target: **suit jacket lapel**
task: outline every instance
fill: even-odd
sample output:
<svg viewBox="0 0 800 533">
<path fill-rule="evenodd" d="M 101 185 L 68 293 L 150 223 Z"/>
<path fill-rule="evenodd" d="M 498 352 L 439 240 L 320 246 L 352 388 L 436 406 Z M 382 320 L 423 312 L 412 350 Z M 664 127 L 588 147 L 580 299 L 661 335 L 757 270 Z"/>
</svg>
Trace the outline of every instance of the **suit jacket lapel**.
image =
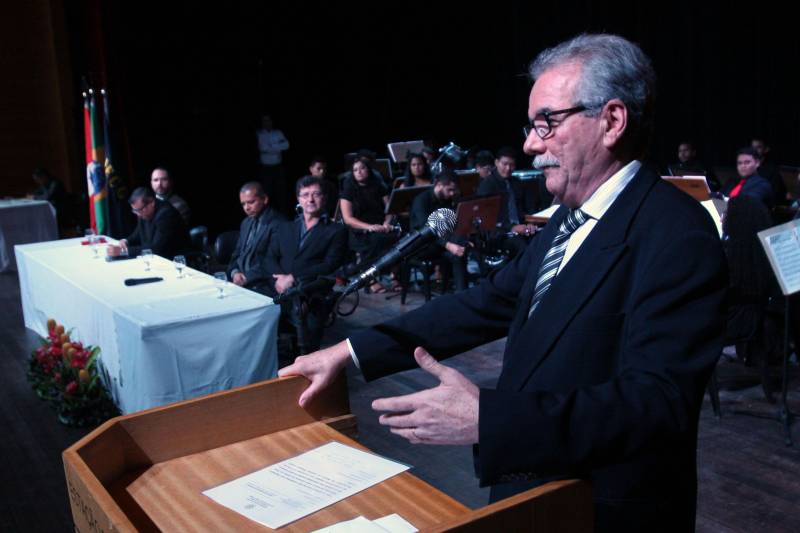
<svg viewBox="0 0 800 533">
<path fill-rule="evenodd" d="M 555 344 L 564 330 L 602 283 L 626 249 L 626 239 L 628 228 L 644 197 L 659 177 L 641 169 L 598 223 L 573 257 L 556 277 L 532 319 L 527 320 L 527 312 L 541 259 L 549 248 L 558 226 L 551 228 L 550 237 L 536 256 L 538 261 L 527 277 L 507 344 L 503 371 L 500 380 L 504 387 L 520 391 L 536 369 L 552 351 Z M 566 210 L 562 208 L 563 213 L 557 220 L 554 216 L 550 224 L 559 224 L 566 214 Z M 527 346 L 517 345 L 526 342 Z"/>
</svg>

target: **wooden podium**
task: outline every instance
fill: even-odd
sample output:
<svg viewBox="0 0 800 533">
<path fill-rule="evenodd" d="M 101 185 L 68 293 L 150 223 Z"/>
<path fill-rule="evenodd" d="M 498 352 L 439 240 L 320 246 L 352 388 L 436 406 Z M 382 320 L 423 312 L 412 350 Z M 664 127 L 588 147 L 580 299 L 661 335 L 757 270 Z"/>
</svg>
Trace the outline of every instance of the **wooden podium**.
<svg viewBox="0 0 800 533">
<path fill-rule="evenodd" d="M 271 531 L 203 496 L 202 491 L 334 440 L 362 449 L 366 449 L 344 434 L 355 432 L 355 419 L 349 412 L 346 384 L 343 378 L 305 410 L 297 406 L 297 399 L 308 383 L 303 377 L 273 380 L 112 419 L 63 452 L 66 479 L 76 532 L 100 531 Z M 279 529 L 287 532 L 310 531 L 362 515 L 372 520 L 396 512 L 422 531 L 542 531 L 575 532 L 592 530 L 592 505 L 589 484 L 574 480 L 551 483 L 474 511 L 406 472 Z"/>
</svg>

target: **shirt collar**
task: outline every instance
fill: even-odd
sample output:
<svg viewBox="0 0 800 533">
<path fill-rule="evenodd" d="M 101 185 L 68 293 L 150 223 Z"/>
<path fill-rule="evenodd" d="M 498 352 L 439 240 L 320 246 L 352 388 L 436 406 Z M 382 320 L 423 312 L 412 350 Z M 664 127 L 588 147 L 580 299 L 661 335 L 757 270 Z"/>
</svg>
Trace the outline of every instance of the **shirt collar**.
<svg viewBox="0 0 800 533">
<path fill-rule="evenodd" d="M 585 214 L 594 219 L 599 220 L 613 203 L 619 195 L 626 187 L 642 166 L 641 162 L 634 159 L 614 174 L 599 187 L 584 203 L 580 208 Z"/>
</svg>

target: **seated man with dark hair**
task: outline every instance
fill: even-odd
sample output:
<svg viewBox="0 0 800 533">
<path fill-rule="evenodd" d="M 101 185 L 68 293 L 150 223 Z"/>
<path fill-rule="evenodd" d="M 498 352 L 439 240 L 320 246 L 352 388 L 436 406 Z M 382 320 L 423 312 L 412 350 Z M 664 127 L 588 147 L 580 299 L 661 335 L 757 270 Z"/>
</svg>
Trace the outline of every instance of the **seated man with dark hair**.
<svg viewBox="0 0 800 533">
<path fill-rule="evenodd" d="M 321 179 L 323 183 L 323 189 L 326 199 L 326 212 L 328 216 L 334 218 L 339 198 L 339 182 L 336 176 L 330 176 L 328 173 L 328 164 L 327 159 L 323 156 L 317 155 L 312 157 L 308 168 L 309 172 L 308 176 L 316 177 Z"/>
<path fill-rule="evenodd" d="M 481 180 L 490 177 L 494 169 L 494 156 L 489 150 L 480 150 L 475 157 L 475 168 L 479 175 Z"/>
<path fill-rule="evenodd" d="M 282 317 L 295 327 L 303 327 L 300 349 L 303 354 L 318 349 L 329 308 L 323 300 L 302 292 L 303 284 L 315 281 L 319 276 L 331 276 L 344 262 L 347 243 L 347 232 L 345 226 L 333 222 L 325 213 L 325 197 L 322 179 L 308 175 L 297 182 L 296 193 L 302 212 L 293 222 L 285 222 L 280 225 L 270 244 L 266 260 L 265 276 L 269 278 L 269 289 L 265 292 L 270 296 L 275 297 L 294 288 L 298 289 L 298 297 L 306 301 L 301 303 L 294 299 L 288 299 L 281 303 Z M 302 314 L 306 314 L 304 326 Z"/>
<path fill-rule="evenodd" d="M 238 240 L 227 269 L 229 277 L 237 285 L 262 292 L 270 280 L 262 274 L 262 262 L 268 250 L 272 237 L 276 230 L 279 223 L 286 221 L 285 217 L 269 206 L 269 199 L 265 192 L 261 183 L 253 181 L 244 184 L 241 188 L 239 196 L 242 207 L 247 216 L 241 223 Z"/>
<path fill-rule="evenodd" d="M 678 161 L 668 166 L 667 171 L 668 175 L 675 176 L 705 176 L 708 185 L 711 191 L 720 191 L 720 184 L 713 172 L 706 168 L 697 158 L 697 152 L 692 142 L 686 141 L 679 142 L 677 153 Z"/>
<path fill-rule="evenodd" d="M 151 172 L 151 186 L 155 194 L 157 199 L 167 201 L 173 205 L 179 212 L 187 225 L 188 227 L 191 215 L 191 211 L 186 201 L 182 198 L 173 192 L 174 185 L 172 176 L 166 168 L 162 166 L 158 166 Z"/>
<path fill-rule="evenodd" d="M 441 174 L 435 179 L 433 187 L 429 190 L 419 194 L 412 203 L 410 226 L 411 230 L 419 230 L 426 226 L 429 215 L 437 209 L 454 207 L 453 200 L 457 194 L 458 189 L 453 177 L 448 174 Z M 443 257 L 451 264 L 456 291 L 467 289 L 467 271 L 466 267 L 467 257 L 466 242 L 452 235 L 449 239 L 440 239 L 436 242 L 432 243 L 415 255 L 416 258 L 431 260 Z"/>
<path fill-rule="evenodd" d="M 756 150 L 750 147 L 744 147 L 737 152 L 737 172 L 740 176 L 740 180 L 729 180 L 722 192 L 727 196 L 731 198 L 735 198 L 740 195 L 752 197 L 758 199 L 769 209 L 773 207 L 775 200 L 773 190 L 769 182 L 758 174 L 760 161 L 759 156 Z"/>
<path fill-rule="evenodd" d="M 766 180 L 770 185 L 773 191 L 774 200 L 776 205 L 788 205 L 789 201 L 789 196 L 782 176 L 776 165 L 774 165 L 770 157 L 771 148 L 763 138 L 755 137 L 751 141 L 751 146 L 758 156 L 759 162 L 757 174 Z"/>
<path fill-rule="evenodd" d="M 524 214 L 535 211 L 535 206 L 527 205 L 529 198 L 520 180 L 514 178 L 512 174 L 516 167 L 516 151 L 509 147 L 504 147 L 498 150 L 495 162 L 495 168 L 487 178 L 481 180 L 477 193 L 484 196 L 501 195 L 501 204 L 498 216 L 497 229 L 492 238 L 492 246 L 506 251 L 512 258 L 523 250 L 527 244 L 526 237 L 535 232 L 535 227 L 524 223 Z"/>
<path fill-rule="evenodd" d="M 150 249 L 155 254 L 170 259 L 190 248 L 190 240 L 188 231 L 180 214 L 169 202 L 156 199 L 152 190 L 144 187 L 138 187 L 132 193 L 129 200 L 132 210 L 138 219 L 137 225 L 132 234 L 125 239 L 120 240 L 118 245 L 109 245 L 107 251 L 110 256 L 117 256 L 123 253 L 133 256 L 139 255 L 142 249 Z"/>
</svg>

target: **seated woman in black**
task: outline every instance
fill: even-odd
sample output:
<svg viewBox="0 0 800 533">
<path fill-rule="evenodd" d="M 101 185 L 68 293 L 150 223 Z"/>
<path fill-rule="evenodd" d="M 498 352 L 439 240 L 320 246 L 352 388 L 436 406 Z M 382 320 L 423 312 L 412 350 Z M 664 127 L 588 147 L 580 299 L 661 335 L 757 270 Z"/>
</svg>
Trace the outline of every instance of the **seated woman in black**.
<svg viewBox="0 0 800 533">
<path fill-rule="evenodd" d="M 433 184 L 430 168 L 424 156 L 420 153 L 410 153 L 408 159 L 405 175 L 401 187 L 422 186 L 428 186 Z"/>
<path fill-rule="evenodd" d="M 361 158 L 355 160 L 352 167 L 352 176 L 348 176 L 343 182 L 340 197 L 340 207 L 343 220 L 349 229 L 349 247 L 359 255 L 361 265 L 365 267 L 377 260 L 397 239 L 397 234 L 391 224 L 392 215 L 385 214 L 385 207 L 388 200 L 388 190 L 385 184 L 371 173 L 367 159 Z M 383 286 L 376 282 L 369 288 L 374 292 L 385 292 Z"/>
</svg>

